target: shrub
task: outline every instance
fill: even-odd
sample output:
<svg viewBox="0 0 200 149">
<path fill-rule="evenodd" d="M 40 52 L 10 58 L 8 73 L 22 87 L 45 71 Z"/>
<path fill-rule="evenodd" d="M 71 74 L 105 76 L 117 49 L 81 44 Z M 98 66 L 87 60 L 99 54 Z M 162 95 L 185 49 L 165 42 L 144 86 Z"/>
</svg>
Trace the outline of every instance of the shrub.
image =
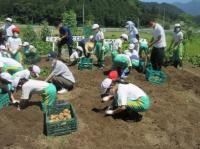
<svg viewBox="0 0 200 149">
<path fill-rule="evenodd" d="M 30 25 L 29 25 L 25 28 L 24 29 L 22 35 L 23 42 L 24 41 L 29 41 L 27 42 L 32 43 L 37 40 L 37 35 L 32 26 Z"/>
<path fill-rule="evenodd" d="M 33 45 L 36 47 L 37 51 L 40 55 L 46 55 L 51 51 L 52 47 L 52 43 L 48 42 L 40 41 L 42 40 L 38 40 L 34 42 L 33 41 Z"/>
<path fill-rule="evenodd" d="M 42 24 L 43 24 L 40 35 L 42 41 L 46 41 L 46 37 L 51 35 L 51 33 L 50 29 L 48 25 L 48 22 L 44 21 Z"/>
</svg>

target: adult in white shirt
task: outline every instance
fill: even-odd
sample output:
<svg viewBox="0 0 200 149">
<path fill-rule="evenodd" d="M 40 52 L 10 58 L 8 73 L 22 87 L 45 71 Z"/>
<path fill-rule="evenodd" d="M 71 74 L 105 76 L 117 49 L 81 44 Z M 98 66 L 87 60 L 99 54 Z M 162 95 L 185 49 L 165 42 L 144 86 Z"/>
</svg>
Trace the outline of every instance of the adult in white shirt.
<svg viewBox="0 0 200 149">
<path fill-rule="evenodd" d="M 14 36 L 13 35 L 12 29 L 16 27 L 13 23 L 12 25 L 12 19 L 10 18 L 6 18 L 5 23 L 1 28 L 5 31 L 6 36 L 6 40 L 10 37 Z"/>
<path fill-rule="evenodd" d="M 28 69 L 22 70 L 20 71 L 15 73 L 14 75 L 13 73 L 13 78 L 27 79 L 27 80 L 33 77 L 34 78 L 39 77 L 39 75 L 41 71 L 40 67 L 36 65 L 32 65 L 34 66 L 30 66 Z"/>
<path fill-rule="evenodd" d="M 126 26 L 125 26 L 127 29 L 129 33 L 130 43 L 133 43 L 136 38 L 139 42 L 139 34 L 138 30 L 135 26 L 135 25 L 136 24 L 131 21 L 127 21 L 126 24 Z"/>
<path fill-rule="evenodd" d="M 36 80 L 29 79 L 29 80 L 17 78 L 16 77 L 12 83 L 13 87 L 18 88 L 16 89 L 21 89 L 22 93 L 21 92 L 20 109 L 26 108 L 28 100 L 31 99 L 32 94 L 37 94 L 41 95 L 42 99 L 42 108 L 43 112 L 46 112 L 47 108 L 47 106 L 53 106 L 55 104 L 56 100 L 57 91 L 55 86 L 52 84 L 44 81 Z"/>
<path fill-rule="evenodd" d="M 117 54 L 121 54 L 122 52 L 122 44 L 126 41 L 128 41 L 128 35 L 126 34 L 121 34 L 120 38 L 115 40 L 114 44 L 113 45 L 112 55 L 112 59 L 114 59 Z"/>
<path fill-rule="evenodd" d="M 20 50 L 22 47 L 22 42 L 20 37 L 19 36 L 20 31 L 18 27 L 17 27 L 12 30 L 13 34 L 13 36 L 8 38 L 8 50 L 10 51 L 11 55 L 11 57 L 21 63 L 22 63 L 22 55 L 20 51 Z"/>
<path fill-rule="evenodd" d="M 101 30 L 99 25 L 97 24 L 93 24 L 92 28 L 95 33 L 94 36 L 93 41 L 94 39 L 95 47 L 95 54 L 97 58 L 97 63 L 99 68 L 102 69 L 103 69 L 104 65 L 104 57 L 105 45 L 105 41 L 104 34 Z"/>
<path fill-rule="evenodd" d="M 153 36 L 150 43 L 149 42 L 149 47 L 150 47 L 154 46 L 153 47 L 151 54 L 151 58 L 150 59 L 154 70 L 161 70 L 162 64 L 163 64 L 164 54 L 164 50 L 166 46 L 166 41 L 165 32 L 162 26 L 154 21 L 150 21 L 150 25 L 153 29 Z"/>
<path fill-rule="evenodd" d="M 117 108 L 114 110 L 108 110 L 107 109 L 106 114 L 111 115 L 117 114 L 118 113 L 123 112 L 126 110 L 132 110 L 136 112 L 143 112 L 149 109 L 150 107 L 150 99 L 147 95 L 142 89 L 135 85 L 130 83 L 126 84 L 118 83 L 108 78 L 107 78 L 102 82 L 101 87 L 102 91 L 110 93 L 109 100 L 115 99 L 115 100 L 117 103 Z"/>
<path fill-rule="evenodd" d="M 4 65 L 3 70 L 6 71 L 7 71 L 12 74 L 17 72 L 23 70 L 23 68 L 22 64 L 21 64 L 15 60 L 11 58 L 3 57 L 0 58 L 0 63 L 1 61 Z"/>
<path fill-rule="evenodd" d="M 184 48 L 183 41 L 184 38 L 183 33 L 181 30 L 181 25 L 179 24 L 175 24 L 174 28 L 173 37 L 171 44 L 169 49 L 173 49 L 173 58 L 174 66 L 177 68 L 182 69 L 183 52 Z"/>
</svg>

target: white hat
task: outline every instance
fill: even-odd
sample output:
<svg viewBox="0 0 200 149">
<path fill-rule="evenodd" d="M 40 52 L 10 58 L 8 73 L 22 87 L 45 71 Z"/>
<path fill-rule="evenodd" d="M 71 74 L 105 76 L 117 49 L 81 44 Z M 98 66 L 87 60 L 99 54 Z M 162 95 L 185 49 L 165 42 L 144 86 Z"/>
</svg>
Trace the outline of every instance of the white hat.
<svg viewBox="0 0 200 149">
<path fill-rule="evenodd" d="M 108 88 L 110 88 L 110 87 L 112 83 L 112 79 L 108 78 L 107 78 L 103 80 L 101 84 L 102 94 L 105 94 Z"/>
<path fill-rule="evenodd" d="M 124 26 L 127 28 L 131 25 L 136 26 L 134 25 L 136 24 L 131 21 L 127 21 L 126 24 L 128 25 Z"/>
<path fill-rule="evenodd" d="M 83 52 L 83 48 L 81 46 L 77 46 L 76 49 Z"/>
<path fill-rule="evenodd" d="M 0 67 L 1 69 L 4 65 L 4 63 L 2 62 L 0 62 Z"/>
<path fill-rule="evenodd" d="M 20 79 L 21 78 L 17 77 L 12 81 L 12 85 L 15 89 L 17 87 L 20 80 Z"/>
<path fill-rule="evenodd" d="M 2 50 L 6 50 L 6 47 L 4 45 L 0 45 L 0 49 Z"/>
<path fill-rule="evenodd" d="M 136 47 L 135 46 L 134 44 L 129 44 L 129 47 L 127 47 L 131 50 L 132 50 Z"/>
<path fill-rule="evenodd" d="M 1 72 L 1 77 L 6 80 L 10 82 L 10 84 L 13 80 L 12 81 L 12 76 L 7 72 L 3 72 L 2 74 Z"/>
<path fill-rule="evenodd" d="M 126 34 L 121 34 L 123 35 L 119 36 L 125 40 L 128 40 L 128 35 Z"/>
<path fill-rule="evenodd" d="M 92 28 L 93 30 L 99 28 L 99 25 L 97 24 L 93 24 Z"/>
<path fill-rule="evenodd" d="M 6 17 L 6 21 L 12 22 L 12 19 L 8 17 L 7 19 Z"/>
<path fill-rule="evenodd" d="M 90 35 L 89 38 L 91 40 L 95 37 L 92 35 Z"/>
<path fill-rule="evenodd" d="M 178 23 L 173 26 L 177 27 L 181 27 L 182 26 Z"/>
<path fill-rule="evenodd" d="M 33 65 L 32 68 L 33 72 L 35 73 L 38 78 L 39 76 L 39 75 L 41 71 L 41 70 L 37 65 Z"/>
<path fill-rule="evenodd" d="M 23 46 L 29 46 L 29 42 L 25 42 L 24 41 Z"/>
</svg>

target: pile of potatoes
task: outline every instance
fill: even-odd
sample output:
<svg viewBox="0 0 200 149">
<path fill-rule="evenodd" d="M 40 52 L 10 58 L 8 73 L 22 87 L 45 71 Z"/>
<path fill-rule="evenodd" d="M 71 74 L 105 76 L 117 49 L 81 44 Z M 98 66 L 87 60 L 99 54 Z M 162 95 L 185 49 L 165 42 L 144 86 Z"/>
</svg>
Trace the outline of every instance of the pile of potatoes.
<svg viewBox="0 0 200 149">
<path fill-rule="evenodd" d="M 70 110 L 66 109 L 64 109 L 63 112 L 59 113 L 60 114 L 57 114 L 53 115 L 55 114 L 50 115 L 49 120 L 50 118 L 50 122 L 58 122 L 59 121 L 71 119 L 71 114 Z"/>
</svg>

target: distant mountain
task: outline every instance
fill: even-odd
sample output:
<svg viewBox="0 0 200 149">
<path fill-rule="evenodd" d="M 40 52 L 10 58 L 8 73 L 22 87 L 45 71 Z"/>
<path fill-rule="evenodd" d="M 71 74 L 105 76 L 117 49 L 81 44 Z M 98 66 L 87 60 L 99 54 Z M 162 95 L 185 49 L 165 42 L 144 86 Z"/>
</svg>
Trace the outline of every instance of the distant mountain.
<svg viewBox="0 0 200 149">
<path fill-rule="evenodd" d="M 174 5 L 175 5 L 179 8 L 186 12 L 187 13 L 194 16 L 200 15 L 200 0 L 191 0 L 193 1 L 183 4 L 185 3 L 174 3 Z"/>
</svg>

